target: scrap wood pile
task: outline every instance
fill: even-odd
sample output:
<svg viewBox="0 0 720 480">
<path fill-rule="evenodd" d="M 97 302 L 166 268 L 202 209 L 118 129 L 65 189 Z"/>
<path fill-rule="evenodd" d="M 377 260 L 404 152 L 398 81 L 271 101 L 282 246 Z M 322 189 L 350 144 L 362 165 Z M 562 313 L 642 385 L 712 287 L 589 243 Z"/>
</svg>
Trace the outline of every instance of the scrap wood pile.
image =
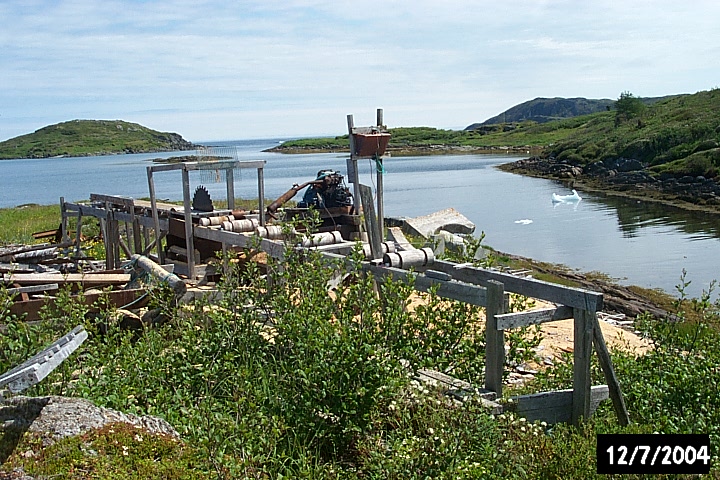
<svg viewBox="0 0 720 480">
<path fill-rule="evenodd" d="M 46 306 L 54 307 L 59 290 L 70 289 L 74 300 L 94 308 L 131 306 L 136 309 L 147 303 L 147 285 L 160 281 L 169 284 L 179 298 L 185 293 L 185 284 L 171 272 L 167 271 L 147 258 L 137 255 L 121 269 L 104 270 L 104 262 L 84 259 L 83 264 L 70 257 L 68 250 L 72 243 L 30 245 L 17 245 L 0 247 L 0 290 L 4 291 L 12 301 L 9 307 L 9 314 L 28 321 L 40 320 L 40 310 Z M 142 316 L 128 312 L 128 316 L 135 323 L 140 322 Z"/>
</svg>

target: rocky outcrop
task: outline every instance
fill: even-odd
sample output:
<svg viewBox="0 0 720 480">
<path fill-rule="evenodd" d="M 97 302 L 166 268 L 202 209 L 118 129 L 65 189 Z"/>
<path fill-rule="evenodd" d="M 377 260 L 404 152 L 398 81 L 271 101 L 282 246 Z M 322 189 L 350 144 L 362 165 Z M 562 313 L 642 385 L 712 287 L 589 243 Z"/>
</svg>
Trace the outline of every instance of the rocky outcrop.
<svg viewBox="0 0 720 480">
<path fill-rule="evenodd" d="M 4 403 L 0 403 L 0 435 L 12 432 L 32 432 L 41 434 L 46 441 L 51 442 L 70 436 L 80 435 L 91 429 L 100 428 L 108 424 L 122 422 L 142 428 L 150 433 L 168 435 L 174 438 L 180 438 L 178 432 L 166 421 L 156 417 L 126 414 L 110 409 L 97 406 L 85 399 L 54 396 L 40 397 L 31 397 L 20 396 L 7 399 Z"/>
<path fill-rule="evenodd" d="M 503 170 L 549 178 L 554 178 L 585 183 L 589 182 L 609 190 L 650 194 L 649 197 L 660 197 L 670 200 L 676 199 L 699 206 L 720 207 L 720 184 L 714 179 L 709 179 L 702 176 L 677 176 L 670 174 L 655 175 L 647 170 L 647 166 L 638 160 L 620 157 L 592 163 L 585 165 L 565 160 L 558 160 L 552 157 L 545 158 L 533 157 L 502 166 Z"/>
</svg>

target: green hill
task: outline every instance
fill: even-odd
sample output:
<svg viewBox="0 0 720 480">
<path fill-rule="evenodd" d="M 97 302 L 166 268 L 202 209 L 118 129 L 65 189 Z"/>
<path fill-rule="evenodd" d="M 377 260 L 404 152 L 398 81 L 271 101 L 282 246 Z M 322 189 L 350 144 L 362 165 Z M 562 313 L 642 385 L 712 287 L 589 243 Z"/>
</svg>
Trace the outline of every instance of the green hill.
<svg viewBox="0 0 720 480">
<path fill-rule="evenodd" d="M 474 130 L 491 129 L 498 124 L 515 123 L 530 121 L 542 123 L 611 110 L 615 108 L 615 100 L 607 99 L 567 98 L 556 97 L 552 98 L 544 98 L 540 97 L 514 106 L 504 112 L 481 123 L 475 123 L 469 126 L 464 130 Z M 673 95 L 663 97 L 651 97 L 638 99 L 645 105 L 651 105 L 659 101 L 674 97 Z"/>
<path fill-rule="evenodd" d="M 29 158 L 43 158 L 61 156 L 82 156 L 124 153 L 141 153 L 167 151 L 192 150 L 196 147 L 176 133 L 161 132 L 153 130 L 138 124 L 117 120 L 112 121 L 102 120 L 73 120 L 41 128 L 33 133 L 20 136 L 0 142 L 0 159 Z"/>
<path fill-rule="evenodd" d="M 720 89 L 714 89 L 690 95 L 679 96 L 663 100 L 648 106 L 639 104 L 630 94 L 630 107 L 625 111 L 617 110 L 580 117 L 574 120 L 581 123 L 575 126 L 569 134 L 546 149 L 548 156 L 580 166 L 620 159 L 636 160 L 653 172 L 715 177 L 720 164 Z M 557 122 L 552 122 L 548 127 L 554 126 Z"/>
</svg>

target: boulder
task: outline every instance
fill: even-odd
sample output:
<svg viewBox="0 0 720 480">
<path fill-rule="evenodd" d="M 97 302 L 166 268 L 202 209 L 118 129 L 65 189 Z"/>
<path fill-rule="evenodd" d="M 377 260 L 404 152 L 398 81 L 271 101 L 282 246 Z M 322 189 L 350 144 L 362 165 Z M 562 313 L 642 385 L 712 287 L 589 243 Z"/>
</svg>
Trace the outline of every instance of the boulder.
<svg viewBox="0 0 720 480">
<path fill-rule="evenodd" d="M 145 429 L 148 433 L 168 435 L 176 439 L 180 439 L 178 432 L 166 421 L 157 417 L 126 414 L 110 409 L 96 406 L 87 399 L 55 396 L 37 397 L 18 396 L 6 399 L 4 403 L 0 403 L 0 433 L 12 431 L 19 432 L 32 432 L 39 433 L 51 443 L 66 437 L 80 435 L 92 429 L 100 428 L 111 423 L 125 423 Z"/>
<path fill-rule="evenodd" d="M 435 233 L 441 230 L 456 234 L 472 234 L 475 229 L 475 225 L 463 215 L 453 208 L 449 208 L 425 216 L 421 216 L 406 220 L 403 226 L 403 231 L 408 234 L 421 237 L 428 239 Z"/>
</svg>

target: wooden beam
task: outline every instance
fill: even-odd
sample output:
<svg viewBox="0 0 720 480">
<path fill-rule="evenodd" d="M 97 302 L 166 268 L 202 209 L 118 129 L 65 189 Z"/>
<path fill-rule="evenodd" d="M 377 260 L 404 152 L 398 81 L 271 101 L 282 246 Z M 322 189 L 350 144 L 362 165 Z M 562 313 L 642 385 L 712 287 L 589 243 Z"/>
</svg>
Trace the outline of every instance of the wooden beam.
<svg viewBox="0 0 720 480">
<path fill-rule="evenodd" d="M 93 202 L 109 203 L 115 205 L 122 206 L 131 210 L 134 206 L 134 199 L 130 197 L 107 195 L 90 193 L 90 201 Z"/>
<path fill-rule="evenodd" d="M 31 274 L 10 274 L 2 276 L 3 282 L 11 284 L 16 283 L 22 286 L 55 284 L 62 285 L 78 283 L 85 287 L 91 287 L 109 285 L 121 285 L 130 281 L 130 274 L 90 273 L 81 274 L 43 273 L 33 273 Z"/>
<path fill-rule="evenodd" d="M 589 419 L 590 411 L 591 367 L 592 344 L 594 325 L 590 312 L 578 309 L 574 309 L 574 345 L 573 384 L 572 424 L 578 425 L 585 419 Z"/>
<path fill-rule="evenodd" d="M 559 306 L 561 307 L 513 313 L 504 314 L 496 316 L 497 322 L 497 328 L 501 330 L 505 330 L 554 321 L 573 318 L 573 309 L 566 306 Z"/>
<path fill-rule="evenodd" d="M 78 302 L 82 299 L 85 305 L 92 309 L 96 308 L 96 302 L 105 302 L 105 298 L 108 301 L 102 305 L 109 306 L 122 307 L 131 303 L 148 292 L 145 288 L 139 289 L 120 290 L 100 293 L 86 293 L 82 296 L 73 296 L 73 301 Z M 10 305 L 9 310 L 11 315 L 15 315 L 19 318 L 24 318 L 28 322 L 35 321 L 40 319 L 40 311 L 47 306 L 54 309 L 56 299 L 48 297 L 48 298 L 33 299 L 23 302 L 16 302 Z M 138 304 L 137 309 L 145 305 Z"/>
<path fill-rule="evenodd" d="M 609 387 L 609 395 L 612 400 L 614 409 L 618 418 L 619 423 L 624 426 L 630 423 L 629 415 L 624 400 L 618 379 L 615 374 L 612 362 L 596 314 L 592 314 L 594 325 L 593 343 L 602 369 L 607 383 Z"/>
<path fill-rule="evenodd" d="M 484 269 L 467 264 L 460 264 L 436 259 L 430 268 L 451 274 L 455 279 L 465 282 L 479 284 L 484 286 L 488 281 L 493 280 L 503 283 L 505 290 L 531 297 L 545 300 L 554 303 L 595 312 L 602 309 L 603 301 L 603 294 L 577 288 L 568 287 L 535 279 L 518 277 L 513 275 Z"/>
<path fill-rule="evenodd" d="M 504 287 L 502 283 L 491 279 L 487 284 L 486 330 L 486 357 L 485 380 L 485 389 L 496 392 L 498 399 L 502 397 L 504 362 L 505 356 L 504 331 L 497 328 L 497 321 L 496 316 L 503 313 L 504 309 Z"/>
<path fill-rule="evenodd" d="M 229 245 L 244 247 L 255 247 L 257 241 L 257 237 L 213 228 L 199 226 L 195 226 L 194 230 L 195 234 L 198 238 L 202 238 L 228 244 Z M 269 255 L 280 260 L 284 259 L 286 247 L 284 243 L 263 238 L 259 243 L 259 249 L 265 252 Z"/>
<path fill-rule="evenodd" d="M 562 390 L 511 397 L 513 407 L 506 408 L 525 418 L 530 422 L 539 421 L 544 421 L 549 424 L 566 423 L 570 422 L 573 402 L 573 393 L 572 389 Z M 588 416 L 592 415 L 602 401 L 608 398 L 608 385 L 600 385 L 591 387 L 590 404 Z"/>
<path fill-rule="evenodd" d="M 21 287 L 9 288 L 5 291 L 9 294 L 12 295 L 20 293 L 34 293 L 51 291 L 58 290 L 59 286 L 56 282 L 51 284 L 46 284 L 27 286 Z"/>
<path fill-rule="evenodd" d="M 378 224 L 373 201 L 372 198 L 372 191 L 370 187 L 362 184 L 359 187 L 362 206 L 364 213 L 365 223 L 371 250 L 372 259 L 382 259 L 383 257 L 382 246 L 381 248 L 382 239 Z"/>
<path fill-rule="evenodd" d="M 475 285 L 454 281 L 445 281 L 431 278 L 424 275 L 392 267 L 377 266 L 373 265 L 368 262 L 363 262 L 362 266 L 364 271 L 369 272 L 375 277 L 379 279 L 383 279 L 389 277 L 396 281 L 413 281 L 415 290 L 426 292 L 435 287 L 437 288 L 437 294 L 441 297 L 464 302 L 470 304 L 480 306 L 485 306 L 487 301 L 487 292 L 485 288 Z"/>
</svg>

